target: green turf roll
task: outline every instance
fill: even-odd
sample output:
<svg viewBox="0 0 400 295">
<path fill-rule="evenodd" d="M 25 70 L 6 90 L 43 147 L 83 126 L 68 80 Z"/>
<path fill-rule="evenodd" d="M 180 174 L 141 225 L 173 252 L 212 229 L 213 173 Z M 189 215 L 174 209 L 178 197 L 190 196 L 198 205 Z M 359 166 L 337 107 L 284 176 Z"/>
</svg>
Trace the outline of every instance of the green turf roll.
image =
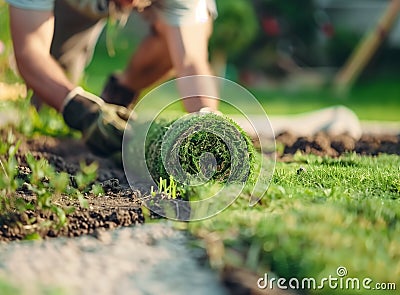
<svg viewBox="0 0 400 295">
<path fill-rule="evenodd" d="M 244 183 L 252 180 L 255 168 L 255 149 L 248 135 L 233 121 L 229 118 L 211 113 L 198 113 L 187 115 L 177 120 L 171 121 L 156 121 L 151 124 L 146 140 L 145 151 L 146 163 L 152 178 L 156 181 L 161 178 L 169 180 L 170 176 L 181 183 L 190 184 L 200 184 L 212 180 L 231 183 Z"/>
</svg>

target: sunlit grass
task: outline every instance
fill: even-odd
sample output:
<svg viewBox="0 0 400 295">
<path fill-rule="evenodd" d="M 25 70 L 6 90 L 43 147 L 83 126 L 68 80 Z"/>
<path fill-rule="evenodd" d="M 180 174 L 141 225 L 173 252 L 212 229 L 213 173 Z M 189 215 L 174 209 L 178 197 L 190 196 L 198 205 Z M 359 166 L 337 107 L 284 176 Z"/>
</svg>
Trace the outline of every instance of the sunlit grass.
<svg viewBox="0 0 400 295">
<path fill-rule="evenodd" d="M 211 233 L 214 239 L 220 239 L 226 250 L 218 257 L 213 259 L 221 259 L 225 265 L 245 267 L 262 276 L 266 272 L 272 272 L 279 277 L 290 278 L 312 277 L 316 279 L 336 274 L 336 270 L 340 265 L 347 268 L 349 277 L 362 278 L 371 278 L 375 282 L 394 282 L 399 284 L 400 268 L 400 157 L 384 155 L 372 157 L 349 155 L 336 159 L 297 155 L 295 163 L 277 163 L 276 172 L 266 196 L 254 207 L 248 207 L 248 200 L 244 197 L 240 199 L 222 213 L 205 221 L 190 224 L 189 228 L 193 233 L 204 236 Z M 320 294 L 344 294 L 339 290 L 324 290 Z"/>
<path fill-rule="evenodd" d="M 285 114 L 291 114 L 312 111 L 321 108 L 337 105 L 343 105 L 348 107 L 354 111 L 361 120 L 377 120 L 400 121 L 400 100 L 398 94 L 400 89 L 395 75 L 377 75 L 373 78 L 369 78 L 361 79 L 351 90 L 346 96 L 339 95 L 329 86 L 323 88 L 309 89 L 299 89 L 296 91 L 280 90 L 256 89 L 252 91 L 257 98 L 268 112 L 268 114 L 280 115 Z"/>
</svg>

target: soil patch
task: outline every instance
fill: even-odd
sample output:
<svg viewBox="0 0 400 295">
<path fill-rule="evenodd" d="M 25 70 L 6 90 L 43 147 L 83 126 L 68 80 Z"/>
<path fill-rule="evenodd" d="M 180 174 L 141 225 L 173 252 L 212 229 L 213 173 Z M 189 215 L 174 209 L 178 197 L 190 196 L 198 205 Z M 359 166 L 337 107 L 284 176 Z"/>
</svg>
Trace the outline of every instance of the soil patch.
<svg viewBox="0 0 400 295">
<path fill-rule="evenodd" d="M 0 241 L 7 241 L 23 239 L 33 234 L 39 234 L 41 238 L 62 236 L 73 237 L 85 234 L 101 235 L 102 230 L 144 223 L 144 216 L 142 210 L 142 193 L 138 190 L 132 190 L 126 183 L 122 169 L 114 164 L 111 160 L 99 158 L 89 152 L 83 143 L 75 139 L 60 139 L 42 136 L 27 141 L 23 136 L 16 135 L 22 142 L 17 157 L 19 167 L 19 174 L 29 173 L 29 168 L 25 160 L 25 156 L 28 151 L 37 159 L 44 158 L 55 167 L 56 171 L 69 173 L 73 182 L 73 177 L 80 169 L 79 163 L 83 161 L 87 164 L 94 162 L 99 163 L 98 176 L 96 180 L 103 188 L 105 194 L 98 196 L 87 192 L 84 196 L 88 204 L 86 208 L 80 206 L 79 201 L 63 195 L 57 200 L 57 204 L 65 208 L 76 208 L 71 212 L 67 213 L 67 226 L 60 228 L 55 227 L 57 217 L 55 213 L 46 211 L 32 210 L 21 212 L 11 212 L 6 215 L 0 216 Z M 24 184 L 17 192 L 17 196 L 29 201 L 36 197 Z M 4 140 L 6 133 L 2 131 L 0 140 Z"/>
<path fill-rule="evenodd" d="M 379 135 L 371 135 L 365 134 L 358 140 L 356 140 L 352 137 L 345 134 L 338 136 L 332 136 L 326 133 L 319 133 L 315 135 L 306 137 L 297 137 L 288 132 L 280 134 L 276 137 L 277 143 L 284 146 L 279 155 L 281 160 L 285 160 L 290 159 L 292 155 L 299 151 L 305 154 L 314 154 L 320 156 L 324 156 L 337 157 L 346 153 L 350 153 L 354 152 L 363 155 L 377 155 L 383 153 L 400 155 L 400 135 L 387 135 L 383 134 Z"/>
</svg>

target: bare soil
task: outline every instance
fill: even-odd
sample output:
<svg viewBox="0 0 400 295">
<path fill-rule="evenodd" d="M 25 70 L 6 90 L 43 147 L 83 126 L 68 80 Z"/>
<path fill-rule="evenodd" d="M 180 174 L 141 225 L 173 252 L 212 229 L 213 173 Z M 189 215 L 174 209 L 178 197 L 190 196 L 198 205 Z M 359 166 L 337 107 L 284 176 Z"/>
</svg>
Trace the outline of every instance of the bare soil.
<svg viewBox="0 0 400 295">
<path fill-rule="evenodd" d="M 101 235 L 102 230 L 139 224 L 144 222 L 144 216 L 142 210 L 141 192 L 137 190 L 132 190 L 127 184 L 124 177 L 123 171 L 110 160 L 96 157 L 80 141 L 72 139 L 59 139 L 43 136 L 27 140 L 19 136 L 23 140 L 17 157 L 20 177 L 31 171 L 25 161 L 25 156 L 28 151 L 33 154 L 36 159 L 45 158 L 55 167 L 56 171 L 63 171 L 69 173 L 73 183 L 73 177 L 79 170 L 79 161 L 84 161 L 89 164 L 95 161 L 99 164 L 98 175 L 96 181 L 103 187 L 104 195 L 98 196 L 88 193 L 84 194 L 88 204 L 86 208 L 81 207 L 79 201 L 63 195 L 56 203 L 66 208 L 76 208 L 71 212 L 67 214 L 67 226 L 60 228 L 55 227 L 56 222 L 51 225 L 49 221 L 58 221 L 55 213 L 46 211 L 32 210 L 21 212 L 14 212 L 0 216 L 0 241 L 8 241 L 24 239 L 34 233 L 39 234 L 41 238 L 56 237 L 60 236 L 73 237 L 85 234 Z M 23 185 L 17 192 L 18 196 L 31 201 L 36 196 Z M 3 137 L 7 133 L 2 132 Z"/>
<path fill-rule="evenodd" d="M 140 190 L 134 190 L 129 187 L 124 176 L 123 170 L 108 159 L 99 158 L 90 153 L 83 143 L 75 139 L 61 139 L 41 136 L 33 139 L 29 139 L 19 136 L 23 140 L 18 154 L 19 168 L 20 173 L 30 173 L 24 157 L 28 151 L 38 158 L 45 158 L 59 171 L 64 171 L 73 176 L 79 169 L 79 161 L 84 161 L 88 164 L 95 161 L 99 163 L 98 176 L 96 181 L 102 185 L 105 193 L 102 197 L 87 193 L 85 197 L 89 205 L 87 208 L 82 208 L 77 200 L 71 200 L 67 195 L 60 198 L 57 203 L 65 207 L 76 207 L 74 211 L 67 214 L 68 225 L 60 229 L 45 224 L 58 218 L 51 212 L 36 211 L 14 212 L 0 217 L 0 241 L 20 240 L 35 232 L 43 238 L 62 236 L 73 237 L 86 234 L 99 235 L 103 229 L 111 229 L 119 227 L 136 225 L 144 222 L 144 216 L 142 210 L 142 201 L 143 195 Z M 289 133 L 282 133 L 276 137 L 277 142 L 282 148 L 278 160 L 290 162 L 296 152 L 308 153 L 324 156 L 336 157 L 349 152 L 353 152 L 364 155 L 377 155 L 381 153 L 395 154 L 400 155 L 400 136 L 386 135 L 364 135 L 358 141 L 347 135 L 332 137 L 324 132 L 308 137 L 296 137 Z M 23 187 L 16 193 L 27 200 L 32 200 L 35 196 Z M 0 135 L 4 140 L 6 133 L 1 131 Z"/>
<path fill-rule="evenodd" d="M 397 135 L 371 135 L 365 134 L 358 140 L 356 140 L 350 136 L 345 134 L 338 136 L 332 136 L 326 133 L 319 133 L 313 136 L 303 137 L 297 137 L 287 131 L 286 133 L 279 134 L 276 138 L 277 143 L 283 145 L 283 150 L 280 154 L 280 160 L 290 159 L 292 155 L 297 152 L 301 152 L 305 154 L 314 154 L 320 156 L 324 156 L 337 157 L 346 153 L 355 153 L 363 155 L 371 155 L 375 156 L 383 153 L 400 155 L 400 133 Z"/>
</svg>

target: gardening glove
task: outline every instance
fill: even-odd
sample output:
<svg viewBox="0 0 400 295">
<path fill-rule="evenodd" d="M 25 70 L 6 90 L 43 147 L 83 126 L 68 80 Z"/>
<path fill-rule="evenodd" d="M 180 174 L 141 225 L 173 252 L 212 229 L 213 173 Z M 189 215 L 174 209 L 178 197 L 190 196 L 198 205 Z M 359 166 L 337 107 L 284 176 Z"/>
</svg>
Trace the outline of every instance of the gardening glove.
<svg viewBox="0 0 400 295">
<path fill-rule="evenodd" d="M 105 85 L 101 94 L 101 98 L 108 103 L 110 103 L 127 107 L 136 103 L 139 97 L 136 92 L 124 86 L 119 83 L 117 77 L 113 73 L 108 79 Z"/>
<path fill-rule="evenodd" d="M 82 132 L 85 143 L 90 148 L 92 152 L 100 156 L 108 156 L 121 151 L 123 134 L 129 118 L 129 110 L 124 107 L 106 103 L 98 97 L 85 91 L 78 87 L 71 91 L 65 100 L 63 111 L 63 116 L 67 125 Z"/>
</svg>

